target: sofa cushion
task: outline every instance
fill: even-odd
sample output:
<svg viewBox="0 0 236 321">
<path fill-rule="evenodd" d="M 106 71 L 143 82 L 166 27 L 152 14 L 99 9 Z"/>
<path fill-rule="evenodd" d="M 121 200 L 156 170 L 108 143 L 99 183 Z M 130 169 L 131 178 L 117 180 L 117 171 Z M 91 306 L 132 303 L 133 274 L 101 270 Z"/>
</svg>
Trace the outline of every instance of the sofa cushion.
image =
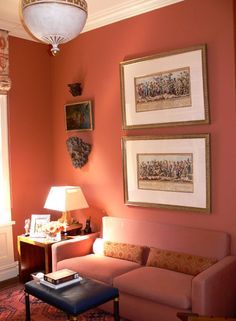
<svg viewBox="0 0 236 321">
<path fill-rule="evenodd" d="M 113 285 L 119 289 L 119 291 L 124 293 L 129 294 L 159 303 L 174 307 L 178 309 L 191 309 L 191 284 L 193 277 L 189 275 L 168 270 L 151 267 L 141 267 L 138 269 L 136 269 L 114 278 Z"/>
<path fill-rule="evenodd" d="M 194 276 L 198 274 L 211 266 L 217 262 L 217 259 L 193 255 L 185 253 L 178 252 L 154 248 L 150 248 L 150 250 L 147 262 L 147 266 L 157 267 L 184 273 L 189 274 Z"/>
<path fill-rule="evenodd" d="M 113 278 L 136 268 L 140 267 L 140 265 L 134 262 L 127 261 L 109 257 L 96 255 L 95 254 L 91 254 L 85 256 L 72 258 L 63 260 L 58 262 L 57 269 L 61 269 L 66 268 L 73 270 L 77 272 L 82 276 L 83 276 L 101 281 L 105 283 L 112 284 L 113 282 Z"/>
<path fill-rule="evenodd" d="M 104 239 L 110 241 L 127 243 L 132 244 L 147 245 L 145 246 L 172 250 L 180 252 L 189 253 L 206 257 L 214 257 L 220 260 L 231 253 L 231 238 L 229 234 L 224 232 L 178 225 L 170 224 L 165 224 L 154 221 L 134 219 L 129 219 L 121 217 L 107 216 L 102 217 L 102 228 L 103 226 L 102 234 Z"/>
<path fill-rule="evenodd" d="M 96 238 L 96 239 L 93 244 L 93 253 L 97 255 L 104 255 L 104 244 L 105 240 L 102 238 Z"/>
<path fill-rule="evenodd" d="M 135 262 L 139 264 L 142 264 L 142 260 L 144 248 L 143 246 L 136 245 L 124 243 L 105 241 L 104 244 L 104 255 L 110 257 L 117 258 L 130 261 Z"/>
</svg>

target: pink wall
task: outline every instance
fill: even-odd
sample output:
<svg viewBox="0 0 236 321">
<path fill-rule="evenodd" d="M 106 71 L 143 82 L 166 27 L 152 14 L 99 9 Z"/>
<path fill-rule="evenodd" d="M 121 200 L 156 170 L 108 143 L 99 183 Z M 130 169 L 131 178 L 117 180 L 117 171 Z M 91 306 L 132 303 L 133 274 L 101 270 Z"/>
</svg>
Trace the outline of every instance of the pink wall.
<svg viewBox="0 0 236 321">
<path fill-rule="evenodd" d="M 14 228 L 14 239 L 18 235 L 24 233 L 24 220 L 32 215 L 32 213 L 43 213 L 42 205 L 44 203 L 48 188 L 51 184 L 52 180 L 52 131 L 51 100 L 50 57 L 47 52 L 47 46 L 16 38 L 9 37 L 10 65 L 10 75 L 12 83 L 12 88 L 9 93 L 9 111 L 10 151 L 11 188 L 12 196 L 12 219 L 16 221 Z"/>
<path fill-rule="evenodd" d="M 57 183 L 68 183 L 81 185 L 91 206 L 97 210 L 93 218 L 98 215 L 99 210 L 104 210 L 108 215 L 121 216 L 146 220 L 154 220 L 177 224 L 224 230 L 232 234 L 233 238 L 233 249 L 236 254 L 235 201 L 231 191 L 236 190 L 236 173 L 229 164 L 233 165 L 236 161 L 236 150 L 234 146 L 236 127 L 234 56 L 233 15 L 233 1 L 211 0 L 202 1 L 194 0 L 188 0 L 181 3 L 82 34 L 75 40 L 63 46 L 61 54 L 52 61 L 52 70 L 54 121 L 54 176 Z M 207 44 L 208 52 L 209 89 L 210 101 L 211 125 L 159 128 L 147 130 L 121 131 L 121 112 L 119 62 L 128 59 L 175 49 L 188 47 L 203 43 Z M 123 199 L 122 159 L 120 141 L 123 135 L 158 135 L 204 133 L 211 132 L 212 172 L 212 214 L 208 215 L 202 213 L 125 206 Z M 69 135 L 64 130 L 64 118 L 63 105 L 69 102 L 90 99 L 94 102 L 95 130 L 91 133 L 77 135 L 93 145 L 93 149 L 89 159 L 89 163 L 82 169 L 74 169 L 66 150 L 65 141 Z M 80 80 L 83 84 L 83 95 L 78 99 L 71 96 L 69 92 L 65 90 L 66 84 Z M 93 213 L 92 209 L 84 214 Z"/>
<path fill-rule="evenodd" d="M 15 87 L 10 94 L 11 126 L 11 157 L 12 163 L 13 207 L 15 218 L 22 224 L 22 219 L 34 211 L 43 211 L 42 205 L 49 186 L 53 184 L 62 184 L 81 185 L 91 208 L 78 213 L 78 218 L 83 222 L 88 215 L 92 216 L 93 223 L 97 227 L 101 217 L 105 213 L 109 215 L 162 222 L 227 231 L 232 235 L 233 244 L 232 249 L 236 255 L 236 234 L 235 201 L 232 195 L 236 188 L 236 174 L 234 167 L 236 160 L 235 137 L 236 131 L 235 83 L 233 0 L 224 1 L 220 0 L 186 0 L 184 2 L 129 19 L 82 34 L 78 38 L 63 46 L 60 55 L 49 59 L 44 46 L 31 43 L 21 40 L 11 40 L 16 51 L 11 54 L 13 72 L 15 79 Z M 121 131 L 121 110 L 119 64 L 123 60 L 207 43 L 208 51 L 208 63 L 211 124 L 207 125 L 171 127 L 141 130 Z M 125 206 L 123 199 L 123 185 L 121 143 L 121 137 L 127 135 L 164 135 L 202 133 L 211 133 L 211 145 L 212 211 L 211 215 L 194 212 Z M 88 99 L 93 101 L 95 128 L 93 132 L 69 134 L 65 132 L 64 103 L 82 101 Z M 87 164 L 81 169 L 74 169 L 66 148 L 66 139 L 74 134 L 92 144 L 92 151 Z M 83 95 L 78 98 L 71 97 L 66 84 L 78 81 L 83 83 Z M 24 68 L 29 62 L 32 66 L 27 75 L 22 71 L 15 75 L 14 67 L 19 70 L 22 62 Z M 38 148 L 32 145 L 37 136 L 39 140 Z M 29 196 L 24 188 L 30 184 Z M 25 90 L 25 84 L 32 86 L 31 90 Z M 33 148 L 37 155 L 32 155 L 29 148 Z M 24 47 L 26 42 L 30 48 L 30 53 Z M 36 183 L 38 188 L 35 192 L 31 189 Z M 17 106 L 19 94 L 21 109 Z M 29 112 L 38 111 L 36 117 Z M 35 84 L 30 83 L 28 78 L 33 79 Z M 42 69 L 37 63 L 42 60 Z M 51 75 L 47 69 L 50 63 Z M 17 83 L 22 76 L 22 84 Z M 51 147 L 51 137 L 53 141 L 53 151 Z M 53 164 L 53 177 L 50 175 Z M 35 101 L 41 112 L 36 108 Z M 50 105 L 50 92 L 52 100 Z M 27 168 L 26 172 L 21 170 Z"/>
</svg>

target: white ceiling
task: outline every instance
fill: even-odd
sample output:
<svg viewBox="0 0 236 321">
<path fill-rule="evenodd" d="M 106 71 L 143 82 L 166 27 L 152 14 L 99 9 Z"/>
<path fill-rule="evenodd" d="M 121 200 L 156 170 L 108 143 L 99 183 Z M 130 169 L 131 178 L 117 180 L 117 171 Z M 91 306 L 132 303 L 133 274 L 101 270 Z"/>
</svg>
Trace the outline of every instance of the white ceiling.
<svg viewBox="0 0 236 321">
<path fill-rule="evenodd" d="M 180 2 L 185 0 L 87 0 L 88 8 L 88 18 L 85 26 L 83 32 L 85 32 L 111 23 L 144 13 L 150 11 L 169 5 Z M 25 30 L 21 22 L 20 15 L 20 6 L 21 0 L 0 0 L 0 29 L 8 30 L 10 35 L 26 39 L 33 40 L 29 34 Z"/>
</svg>

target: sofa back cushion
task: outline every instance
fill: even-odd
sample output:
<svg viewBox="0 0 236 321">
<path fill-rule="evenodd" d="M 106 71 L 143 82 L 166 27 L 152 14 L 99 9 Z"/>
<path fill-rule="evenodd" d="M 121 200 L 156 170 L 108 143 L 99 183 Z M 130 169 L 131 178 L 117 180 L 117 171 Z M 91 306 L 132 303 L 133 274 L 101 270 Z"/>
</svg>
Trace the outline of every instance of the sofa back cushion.
<svg viewBox="0 0 236 321">
<path fill-rule="evenodd" d="M 104 255 L 107 256 L 111 257 L 130 261 L 135 262 L 139 264 L 142 264 L 143 253 L 144 251 L 144 247 L 136 245 L 124 243 L 105 241 L 104 244 Z"/>
<path fill-rule="evenodd" d="M 105 240 L 101 238 L 97 238 L 94 243 L 93 246 L 93 250 L 94 254 L 99 255 L 103 255 L 115 258 L 117 258 L 130 261 L 135 262 L 139 264 L 143 264 L 144 260 L 144 255 L 146 254 L 145 247 L 130 244 L 114 242 L 106 241 Z"/>
<path fill-rule="evenodd" d="M 107 241 L 134 244 L 143 246 L 159 248 L 179 252 L 189 253 L 200 256 L 217 258 L 218 260 L 223 258 L 225 256 L 230 254 L 230 235 L 224 232 L 176 225 L 166 224 L 153 221 L 142 220 L 105 216 L 103 219 L 103 238 Z"/>
<path fill-rule="evenodd" d="M 195 276 L 208 268 L 217 262 L 217 259 L 193 255 L 190 254 L 177 252 L 154 248 L 150 248 L 150 250 L 146 266 L 157 267 L 162 268 Z"/>
</svg>

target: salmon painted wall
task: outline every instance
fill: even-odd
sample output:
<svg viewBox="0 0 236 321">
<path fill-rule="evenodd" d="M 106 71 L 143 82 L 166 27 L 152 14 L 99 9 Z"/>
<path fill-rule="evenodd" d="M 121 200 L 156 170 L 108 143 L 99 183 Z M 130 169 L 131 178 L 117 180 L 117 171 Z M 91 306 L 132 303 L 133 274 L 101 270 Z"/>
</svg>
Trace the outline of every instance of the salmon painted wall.
<svg viewBox="0 0 236 321">
<path fill-rule="evenodd" d="M 14 237 L 23 232 L 24 219 L 35 213 L 45 213 L 43 206 L 49 187 L 55 184 L 81 185 L 90 206 L 89 209 L 78 211 L 77 216 L 82 223 L 91 214 L 93 226 L 98 230 L 101 217 L 105 214 L 109 215 L 176 224 L 227 231 L 232 235 L 232 250 L 236 255 L 236 224 L 234 191 L 236 190 L 236 173 L 234 166 L 236 159 L 235 137 L 236 133 L 235 72 L 233 0 L 186 0 L 184 2 L 119 22 L 82 34 L 76 39 L 62 46 L 60 54 L 55 57 L 48 56 L 48 47 L 36 43 L 10 37 L 10 71 L 13 84 L 9 97 L 10 117 L 10 148 L 13 218 L 17 223 L 14 229 Z M 208 69 L 211 125 L 203 125 L 122 131 L 119 66 L 120 61 L 192 46 L 206 43 L 208 48 Z M 125 206 L 123 199 L 123 184 L 121 142 L 121 137 L 127 135 L 169 135 L 195 133 L 211 133 L 211 143 L 212 213 L 208 215 L 195 212 Z M 65 132 L 64 103 L 93 100 L 95 131 L 84 133 L 75 132 L 70 134 Z M 89 162 L 81 169 L 73 168 L 66 146 L 66 138 L 75 135 L 92 144 L 92 151 L 89 157 Z M 81 97 L 77 98 L 70 94 L 67 85 L 73 82 L 82 82 L 83 92 Z M 53 219 L 60 215 L 53 212 Z"/>
<path fill-rule="evenodd" d="M 88 215 L 92 215 L 92 221 L 96 226 L 99 217 L 105 213 L 108 215 L 155 221 L 227 231 L 232 235 L 233 244 L 232 249 L 236 255 L 236 204 L 234 194 L 236 187 L 236 172 L 233 167 L 236 162 L 235 138 L 236 134 L 235 78 L 233 1 L 211 0 L 188 0 L 181 3 L 154 11 L 82 34 L 78 38 L 63 46 L 60 54 L 52 60 L 53 130 L 54 152 L 54 174 L 55 184 L 77 184 L 81 186 L 91 207 L 78 213 L 79 220 L 83 221 Z M 122 131 L 119 67 L 119 63 L 124 60 L 177 49 L 190 47 L 199 44 L 207 44 L 208 54 L 209 92 L 211 121 L 211 125 L 203 125 L 171 127 L 141 130 Z M 123 199 L 123 181 L 122 170 L 121 137 L 127 135 L 157 135 L 190 134 L 194 133 L 210 133 L 212 162 L 211 167 L 212 191 L 212 213 L 208 215 L 195 212 L 125 206 Z M 95 128 L 91 133 L 66 133 L 64 121 L 64 104 L 84 100 L 93 100 Z M 81 169 L 74 169 L 65 145 L 66 139 L 74 134 L 92 144 L 92 151 L 89 157 L 89 162 Z M 67 88 L 67 83 L 82 82 L 83 86 L 83 93 L 81 97 L 77 98 L 72 97 Z"/>
<path fill-rule="evenodd" d="M 50 59 L 47 46 L 24 40 L 12 37 L 9 37 L 10 67 L 10 75 L 12 83 L 12 87 L 9 93 L 9 132 L 10 154 L 11 187 L 12 209 L 12 219 L 17 222 L 13 228 L 14 236 L 14 241 L 16 241 L 16 236 L 24 232 L 24 220 L 32 215 L 32 213 L 39 214 L 44 212 L 43 205 L 47 194 L 48 188 L 51 184 L 52 180 L 52 133 L 51 98 Z"/>
</svg>

